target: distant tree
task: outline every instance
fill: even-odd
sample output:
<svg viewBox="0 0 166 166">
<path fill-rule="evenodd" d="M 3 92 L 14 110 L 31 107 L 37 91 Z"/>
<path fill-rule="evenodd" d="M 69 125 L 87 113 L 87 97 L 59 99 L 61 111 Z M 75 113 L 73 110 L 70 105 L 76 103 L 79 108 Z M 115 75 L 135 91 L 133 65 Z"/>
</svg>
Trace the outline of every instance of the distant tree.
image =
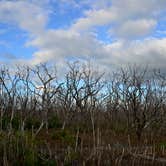
<svg viewBox="0 0 166 166">
<path fill-rule="evenodd" d="M 35 93 L 38 97 L 39 95 L 39 102 L 41 109 L 41 110 L 43 114 L 43 119 L 44 123 L 46 126 L 47 132 L 48 130 L 48 112 L 51 111 L 52 107 L 52 100 L 57 93 L 59 93 L 59 92 L 61 85 L 62 84 L 58 84 L 56 72 L 56 68 L 54 66 L 48 67 L 46 63 L 41 64 L 34 67 L 36 68 L 31 69 L 34 74 L 33 84 L 35 91 Z"/>
</svg>

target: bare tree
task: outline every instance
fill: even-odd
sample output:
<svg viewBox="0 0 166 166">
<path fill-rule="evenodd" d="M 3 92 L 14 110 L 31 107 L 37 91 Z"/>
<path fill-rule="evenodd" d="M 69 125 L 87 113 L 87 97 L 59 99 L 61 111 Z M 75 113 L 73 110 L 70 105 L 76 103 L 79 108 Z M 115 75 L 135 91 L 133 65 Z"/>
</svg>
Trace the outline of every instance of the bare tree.
<svg viewBox="0 0 166 166">
<path fill-rule="evenodd" d="M 38 100 L 42 101 L 38 103 L 40 103 L 41 109 L 43 113 L 43 119 L 44 123 L 46 126 L 47 132 L 48 130 L 48 112 L 51 110 L 52 102 L 53 97 L 59 92 L 61 85 L 62 84 L 58 84 L 57 80 L 56 71 L 55 67 L 48 67 L 47 64 L 41 64 L 37 66 L 33 69 L 32 70 L 35 75 L 33 86 L 34 86 L 36 95 L 37 95 L 41 98 Z"/>
<path fill-rule="evenodd" d="M 74 105 L 74 99 L 71 92 L 72 92 L 72 88 L 70 84 L 70 81 L 69 74 L 66 74 L 65 81 L 64 79 L 64 83 L 61 87 L 60 92 L 58 96 L 58 99 L 60 104 L 62 108 L 63 118 L 63 123 L 62 128 L 64 131 L 66 124 L 70 118 L 71 112 L 73 111 Z"/>
<path fill-rule="evenodd" d="M 96 105 L 99 98 L 99 94 L 101 91 L 104 85 L 102 81 L 103 73 L 101 74 L 97 72 L 91 68 L 90 64 L 82 66 L 77 62 L 74 63 L 70 64 L 69 65 L 69 69 L 70 69 L 66 77 L 67 82 L 66 84 L 70 93 L 71 93 L 72 97 L 75 100 L 72 100 L 72 104 L 74 101 L 75 107 L 75 111 L 76 109 L 75 115 L 78 115 L 76 116 L 78 127 L 78 132 L 79 130 L 79 123 L 85 123 L 89 121 L 87 119 L 90 117 L 91 122 L 93 131 L 94 147 L 95 147 L 95 112 L 97 105 Z"/>
<path fill-rule="evenodd" d="M 141 138 L 141 136 L 145 128 L 147 128 L 151 123 L 157 119 L 159 113 L 160 107 L 162 103 L 161 94 L 157 93 L 161 90 L 158 84 L 157 85 L 155 80 L 156 80 L 153 76 L 149 74 L 151 72 L 148 72 L 147 68 L 141 69 L 138 67 L 133 67 L 131 66 L 126 69 L 121 69 L 121 73 L 117 73 L 118 81 L 116 84 L 115 88 L 112 89 L 112 92 L 116 92 L 116 97 L 113 101 L 116 99 L 117 102 L 116 102 L 119 106 L 124 112 L 126 116 L 128 129 L 134 128 L 138 139 L 139 141 Z"/>
<path fill-rule="evenodd" d="M 2 90 L 3 88 L 3 93 L 5 94 L 7 102 L 8 102 L 6 110 L 10 115 L 10 122 L 9 126 L 11 132 L 12 129 L 12 123 L 14 116 L 15 110 L 16 112 L 17 96 L 17 87 L 18 83 L 20 80 L 20 79 L 19 75 L 17 71 L 12 71 L 12 72 L 7 68 L 3 68 L 5 69 L 1 69 L 1 83 L 3 87 Z"/>
</svg>

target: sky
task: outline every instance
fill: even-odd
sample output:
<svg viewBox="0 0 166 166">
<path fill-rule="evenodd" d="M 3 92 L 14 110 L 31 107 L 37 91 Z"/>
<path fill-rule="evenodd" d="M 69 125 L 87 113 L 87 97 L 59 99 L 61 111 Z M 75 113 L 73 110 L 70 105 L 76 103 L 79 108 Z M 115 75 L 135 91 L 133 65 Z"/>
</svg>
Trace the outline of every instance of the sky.
<svg viewBox="0 0 166 166">
<path fill-rule="evenodd" d="M 166 0 L 0 0 L 0 63 L 36 65 L 40 63 L 47 62 L 55 63 L 58 67 L 63 68 L 67 61 L 91 61 L 101 68 L 108 70 L 115 67 L 119 67 L 130 64 L 147 65 L 156 68 L 166 69 Z"/>
</svg>

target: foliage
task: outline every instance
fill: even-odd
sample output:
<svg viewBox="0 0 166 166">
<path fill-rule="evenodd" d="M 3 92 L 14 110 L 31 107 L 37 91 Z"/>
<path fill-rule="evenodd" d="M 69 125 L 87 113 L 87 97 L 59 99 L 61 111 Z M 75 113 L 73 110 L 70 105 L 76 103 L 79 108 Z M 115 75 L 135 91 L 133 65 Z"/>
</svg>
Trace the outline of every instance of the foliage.
<svg viewBox="0 0 166 166">
<path fill-rule="evenodd" d="M 57 115 L 52 115 L 48 120 L 48 128 L 52 128 L 57 129 L 61 127 L 62 127 L 62 125 Z"/>
<path fill-rule="evenodd" d="M 8 125 L 10 125 L 11 117 L 7 115 L 4 115 L 2 119 L 2 129 L 5 130 L 9 129 L 10 126 Z M 12 120 L 12 121 L 11 125 L 12 123 L 12 128 L 16 130 L 18 130 L 20 126 L 20 117 L 17 115 L 15 115 Z"/>
<path fill-rule="evenodd" d="M 41 123 L 41 122 L 38 117 L 32 116 L 34 117 L 28 117 L 26 120 L 25 125 L 25 129 L 31 130 L 33 126 L 34 129 L 38 129 Z"/>
<path fill-rule="evenodd" d="M 60 131 L 55 131 L 51 134 L 51 138 L 57 140 L 59 140 L 70 145 L 73 145 L 75 140 L 73 135 L 67 130 L 58 130 Z"/>
</svg>

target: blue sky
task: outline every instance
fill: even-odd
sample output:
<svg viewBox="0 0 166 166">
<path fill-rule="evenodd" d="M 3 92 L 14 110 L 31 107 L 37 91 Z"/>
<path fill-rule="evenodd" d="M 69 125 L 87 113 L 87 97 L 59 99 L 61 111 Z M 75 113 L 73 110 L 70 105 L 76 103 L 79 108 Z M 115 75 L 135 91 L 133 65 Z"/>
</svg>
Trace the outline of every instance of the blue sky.
<svg viewBox="0 0 166 166">
<path fill-rule="evenodd" d="M 166 68 L 166 0 L 83 0 L 15 0 L 11 1 L 7 0 L 0 0 L 0 63 L 25 64 L 35 65 L 44 62 L 53 62 L 59 67 L 63 67 L 67 60 L 92 60 L 99 66 L 104 69 L 109 69 L 113 66 L 122 66 L 131 63 L 131 64 L 136 63 L 142 65 L 149 65 L 153 67 Z"/>
</svg>

